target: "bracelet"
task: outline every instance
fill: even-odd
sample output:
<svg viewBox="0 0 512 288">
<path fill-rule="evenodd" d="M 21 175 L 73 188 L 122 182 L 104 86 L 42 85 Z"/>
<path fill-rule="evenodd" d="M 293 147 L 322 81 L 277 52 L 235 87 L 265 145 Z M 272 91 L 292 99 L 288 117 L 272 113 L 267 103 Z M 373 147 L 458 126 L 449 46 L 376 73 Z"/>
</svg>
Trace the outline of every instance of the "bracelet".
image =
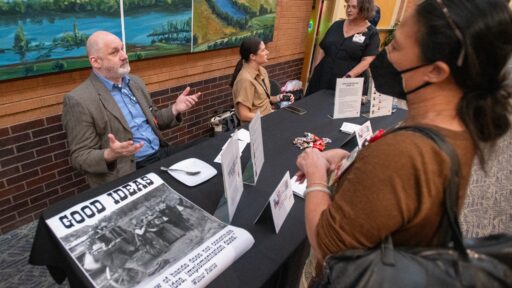
<svg viewBox="0 0 512 288">
<path fill-rule="evenodd" d="M 318 186 L 314 185 L 316 186 L 311 186 L 307 187 L 303 194 L 304 200 L 309 192 L 317 191 L 326 193 L 330 195 L 332 195 L 331 191 L 326 187 L 320 186 Z"/>
<path fill-rule="evenodd" d="M 309 182 L 307 183 L 309 188 L 309 186 L 312 186 L 319 185 L 327 188 L 330 186 L 323 182 Z"/>
</svg>

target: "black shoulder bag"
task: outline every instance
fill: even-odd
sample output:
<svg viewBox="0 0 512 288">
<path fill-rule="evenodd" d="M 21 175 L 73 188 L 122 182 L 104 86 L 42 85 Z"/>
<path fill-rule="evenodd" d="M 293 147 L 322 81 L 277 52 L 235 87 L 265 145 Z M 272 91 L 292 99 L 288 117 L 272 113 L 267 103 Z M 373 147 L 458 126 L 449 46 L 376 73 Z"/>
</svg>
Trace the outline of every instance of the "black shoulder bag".
<svg viewBox="0 0 512 288">
<path fill-rule="evenodd" d="M 407 247 L 394 247 L 390 235 L 377 247 L 372 249 L 347 250 L 327 257 L 324 264 L 323 277 L 310 283 L 310 287 L 485 287 L 512 287 L 512 271 L 510 267 L 512 256 L 512 236 L 504 234 L 464 242 L 457 217 L 457 204 L 459 181 L 459 160 L 452 146 L 436 131 L 423 127 L 412 126 L 398 127 L 389 133 L 406 130 L 419 133 L 435 142 L 451 160 L 451 176 L 448 183 L 445 187 L 444 214 L 442 233 L 447 240 L 451 239 L 453 246 L 421 248 Z"/>
</svg>

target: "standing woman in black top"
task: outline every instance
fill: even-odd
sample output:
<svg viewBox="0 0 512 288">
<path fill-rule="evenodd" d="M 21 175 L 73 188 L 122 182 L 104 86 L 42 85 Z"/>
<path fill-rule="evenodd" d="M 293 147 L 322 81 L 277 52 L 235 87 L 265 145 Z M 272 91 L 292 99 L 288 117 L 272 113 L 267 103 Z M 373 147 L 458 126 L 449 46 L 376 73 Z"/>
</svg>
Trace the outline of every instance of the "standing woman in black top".
<svg viewBox="0 0 512 288">
<path fill-rule="evenodd" d="M 368 22 L 374 16 L 375 8 L 373 0 L 345 0 L 346 4 L 345 6 L 347 19 L 337 21 L 333 23 L 326 33 L 323 39 L 320 43 L 314 60 L 313 73 L 308 86 L 306 93 L 308 95 L 323 89 L 327 89 L 334 90 L 336 85 L 336 79 L 346 77 L 359 77 L 369 66 L 369 65 L 379 51 L 379 47 L 380 41 L 377 29 Z"/>
</svg>

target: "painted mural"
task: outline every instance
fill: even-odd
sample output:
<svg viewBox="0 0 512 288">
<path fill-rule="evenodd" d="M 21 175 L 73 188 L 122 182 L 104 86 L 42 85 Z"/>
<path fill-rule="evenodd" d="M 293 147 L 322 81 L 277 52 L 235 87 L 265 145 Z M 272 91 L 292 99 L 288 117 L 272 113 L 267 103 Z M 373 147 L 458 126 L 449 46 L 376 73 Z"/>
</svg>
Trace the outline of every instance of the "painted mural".
<svg viewBox="0 0 512 288">
<path fill-rule="evenodd" d="M 0 81 L 10 79 L 89 67 L 85 49 L 86 40 L 94 31 L 101 30 L 110 31 L 121 38 L 120 0 L 0 0 Z M 272 39 L 273 34 L 276 0 L 123 0 L 126 48 L 131 61 L 163 56 L 179 54 L 238 46 L 243 38 L 249 35 L 256 35 L 267 41 Z"/>
<path fill-rule="evenodd" d="M 193 51 L 202 51 L 229 47 L 238 46 L 245 37 L 254 36 L 258 37 L 266 42 L 272 40 L 274 27 L 276 4 L 276 0 L 194 0 Z"/>
</svg>

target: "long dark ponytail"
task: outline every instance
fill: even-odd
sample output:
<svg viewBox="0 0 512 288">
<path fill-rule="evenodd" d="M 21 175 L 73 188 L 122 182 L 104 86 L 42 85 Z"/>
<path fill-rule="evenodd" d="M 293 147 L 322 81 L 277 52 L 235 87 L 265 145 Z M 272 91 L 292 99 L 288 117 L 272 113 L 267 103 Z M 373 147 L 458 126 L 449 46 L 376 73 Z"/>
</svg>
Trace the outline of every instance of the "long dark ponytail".
<svg viewBox="0 0 512 288">
<path fill-rule="evenodd" d="M 254 37 L 249 37 L 245 39 L 244 39 L 240 46 L 240 55 L 241 59 L 238 62 L 232 75 L 232 78 L 230 83 L 230 87 L 233 87 L 235 81 L 243 66 L 243 61 L 248 62 L 251 54 L 257 54 L 260 46 L 262 42 L 263 41 L 258 38 Z"/>
<path fill-rule="evenodd" d="M 512 91 L 506 88 L 506 64 L 512 53 L 512 14 L 505 0 L 475 0 L 471 1 L 453 0 L 443 0 L 439 4 L 437 0 L 426 0 L 417 5 L 416 12 L 420 29 L 420 47 L 422 55 L 426 63 L 430 63 L 440 60 L 448 64 L 456 84 L 462 89 L 464 94 L 459 104 L 457 113 L 469 132 L 476 146 L 481 165 L 485 163 L 483 148 L 485 144 L 494 145 L 498 139 L 506 133 L 511 127 L 510 119 Z M 462 34 L 463 42 L 458 38 L 454 28 L 449 24 L 450 19 Z M 457 61 L 464 48 L 463 65 L 458 65 Z M 443 5 L 448 9 L 449 17 L 442 11 Z"/>
</svg>

